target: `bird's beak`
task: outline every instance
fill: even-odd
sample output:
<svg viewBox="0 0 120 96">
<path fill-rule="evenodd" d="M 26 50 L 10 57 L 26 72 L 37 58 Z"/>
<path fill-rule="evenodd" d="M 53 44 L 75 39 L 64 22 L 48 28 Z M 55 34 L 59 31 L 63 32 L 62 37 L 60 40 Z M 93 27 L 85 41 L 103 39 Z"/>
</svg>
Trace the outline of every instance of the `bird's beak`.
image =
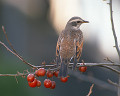
<svg viewBox="0 0 120 96">
<path fill-rule="evenodd" d="M 83 23 L 89 23 L 89 21 L 83 21 Z"/>
</svg>

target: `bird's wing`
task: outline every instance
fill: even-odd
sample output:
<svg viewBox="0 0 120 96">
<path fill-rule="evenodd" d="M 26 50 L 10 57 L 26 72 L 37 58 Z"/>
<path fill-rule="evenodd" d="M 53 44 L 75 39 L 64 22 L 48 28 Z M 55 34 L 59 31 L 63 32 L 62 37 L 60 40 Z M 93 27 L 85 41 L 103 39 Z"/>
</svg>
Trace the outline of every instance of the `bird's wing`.
<svg viewBox="0 0 120 96">
<path fill-rule="evenodd" d="M 81 56 L 83 45 L 83 35 L 81 31 L 78 36 L 78 39 L 76 41 L 76 56 L 78 63 Z"/>
<path fill-rule="evenodd" d="M 64 35 L 63 31 L 64 32 L 63 30 L 59 36 L 56 47 L 56 59 L 57 65 L 58 67 L 59 59 L 59 54 L 61 41 L 64 36 Z"/>
<path fill-rule="evenodd" d="M 56 56 L 59 56 L 59 52 L 60 48 L 59 42 L 57 42 L 56 49 Z"/>
<path fill-rule="evenodd" d="M 59 36 L 56 47 L 56 56 L 59 56 L 59 53 L 61 41 L 64 35 L 63 34 L 63 30 Z"/>
</svg>

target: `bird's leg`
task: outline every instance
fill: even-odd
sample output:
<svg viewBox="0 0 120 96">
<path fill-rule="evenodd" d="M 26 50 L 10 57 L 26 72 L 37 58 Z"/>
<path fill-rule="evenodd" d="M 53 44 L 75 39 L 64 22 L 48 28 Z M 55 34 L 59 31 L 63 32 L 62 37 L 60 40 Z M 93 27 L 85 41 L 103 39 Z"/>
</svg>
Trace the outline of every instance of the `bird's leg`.
<svg viewBox="0 0 120 96">
<path fill-rule="evenodd" d="M 56 56 L 56 62 L 58 68 L 59 66 L 59 56 Z"/>
<path fill-rule="evenodd" d="M 73 59 L 73 66 L 72 70 L 75 70 L 77 62 L 77 60 L 76 55 Z"/>
<path fill-rule="evenodd" d="M 73 58 L 73 65 L 72 70 L 75 70 L 77 62 L 77 48 L 76 43 L 76 39 L 74 39 L 74 43 L 76 47 L 75 50 L 75 54 Z"/>
</svg>

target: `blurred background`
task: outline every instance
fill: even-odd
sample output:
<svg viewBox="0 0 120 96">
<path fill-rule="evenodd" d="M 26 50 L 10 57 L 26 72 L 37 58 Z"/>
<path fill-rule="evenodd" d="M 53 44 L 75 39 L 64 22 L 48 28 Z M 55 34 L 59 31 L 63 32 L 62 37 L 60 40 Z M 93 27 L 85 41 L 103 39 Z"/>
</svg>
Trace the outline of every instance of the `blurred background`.
<svg viewBox="0 0 120 96">
<path fill-rule="evenodd" d="M 48 63 L 52 62 L 55 58 L 55 52 L 57 39 L 60 33 L 64 28 L 67 22 L 71 17 L 75 16 L 79 16 L 85 20 L 89 21 L 89 24 L 83 24 L 80 29 L 83 31 L 84 37 L 84 46 L 80 63 L 82 59 L 86 62 L 105 62 L 104 58 L 108 57 L 117 63 L 119 59 L 117 55 L 116 50 L 113 46 L 115 45 L 114 40 L 111 29 L 110 16 L 109 9 L 108 0 L 50 0 L 0 0 L 0 26 L 4 25 L 8 35 L 9 39 L 18 53 L 24 57 L 27 61 L 35 65 L 40 65 L 44 60 Z M 117 93 L 117 89 L 108 83 L 107 84 L 107 79 L 111 79 L 115 82 L 118 82 L 118 75 L 111 71 L 104 68 L 96 67 L 89 67 L 85 73 L 75 72 L 70 71 L 71 75 L 67 83 L 61 83 L 58 79 L 54 78 L 56 82 L 56 89 L 52 90 L 44 88 L 43 81 L 46 77 L 40 78 L 42 82 L 42 86 L 39 88 L 30 88 L 27 83 L 27 80 L 21 77 L 17 77 L 18 85 L 14 77 L 0 77 L 0 95 L 8 96 L 25 96 L 23 95 L 30 96 L 36 95 L 47 96 L 86 96 L 92 83 L 95 83 L 93 90 L 92 96 L 115 96 Z M 24 72 L 22 71 L 30 68 L 22 62 L 16 57 L 5 49 L 1 44 L 0 46 L 0 73 L 2 74 L 9 73 L 14 74 L 18 72 Z M 119 30 L 120 22 L 120 0 L 113 0 L 114 19 L 116 32 L 119 42 L 120 40 L 120 28 Z M 4 42 L 7 46 L 8 45 L 1 29 L 0 30 L 0 40 Z M 94 80 L 91 78 L 95 78 Z"/>
</svg>

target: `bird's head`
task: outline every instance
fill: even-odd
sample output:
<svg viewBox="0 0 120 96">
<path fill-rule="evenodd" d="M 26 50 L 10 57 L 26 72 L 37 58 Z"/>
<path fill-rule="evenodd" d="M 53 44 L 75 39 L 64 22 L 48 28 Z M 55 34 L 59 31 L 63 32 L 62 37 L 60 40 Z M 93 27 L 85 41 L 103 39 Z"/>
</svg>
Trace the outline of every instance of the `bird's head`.
<svg viewBox="0 0 120 96">
<path fill-rule="evenodd" d="M 85 23 L 89 23 L 89 22 L 82 19 L 79 17 L 75 16 L 73 17 L 67 22 L 66 27 L 67 28 L 68 28 L 72 29 L 70 28 L 74 29 L 78 29 L 79 28 L 81 24 Z"/>
</svg>

